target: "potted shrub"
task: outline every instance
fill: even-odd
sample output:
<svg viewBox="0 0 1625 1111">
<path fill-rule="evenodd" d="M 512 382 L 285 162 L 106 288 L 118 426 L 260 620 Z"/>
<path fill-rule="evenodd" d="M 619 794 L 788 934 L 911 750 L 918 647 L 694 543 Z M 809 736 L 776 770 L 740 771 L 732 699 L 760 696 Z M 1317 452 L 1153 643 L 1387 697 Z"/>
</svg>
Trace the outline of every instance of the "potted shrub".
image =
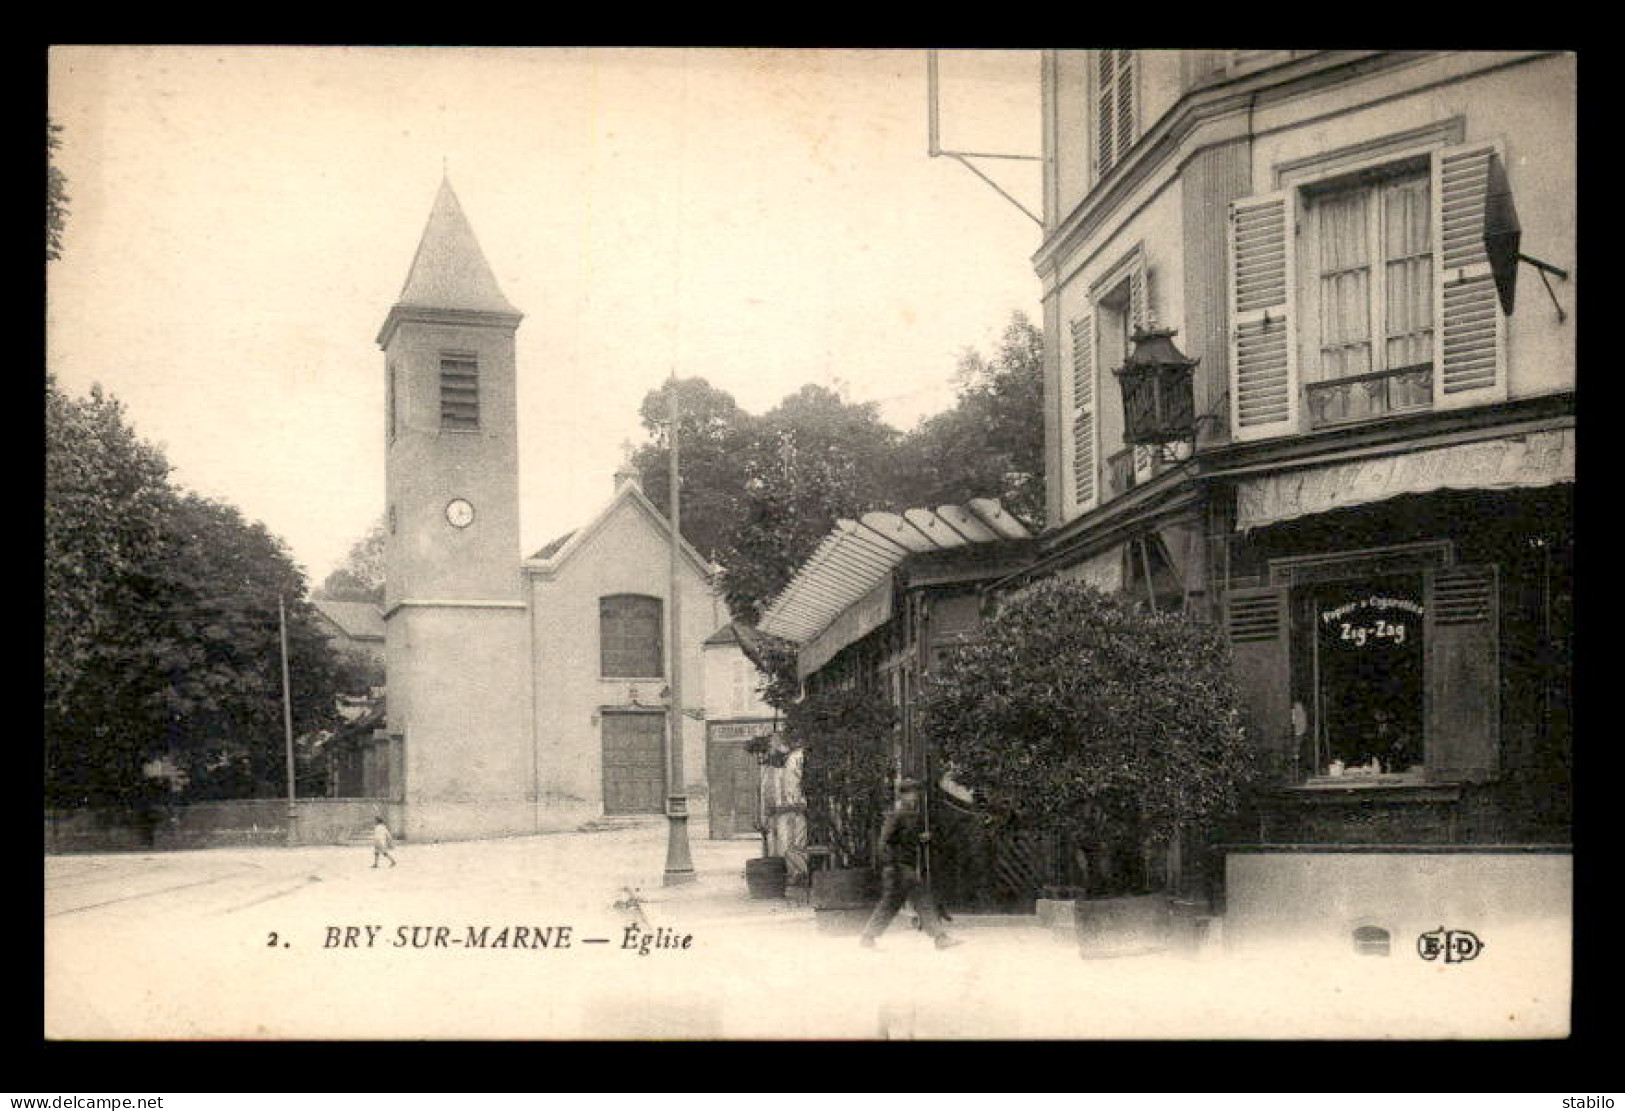
<svg viewBox="0 0 1625 1111">
<path fill-rule="evenodd" d="M 958 648 L 937 665 L 921 692 L 921 724 L 950 763 L 956 780 L 973 790 L 989 824 L 1048 835 L 1074 848 L 1083 865 L 1075 914 L 1084 955 L 1109 955 L 1165 945 L 1171 924 L 1169 849 L 1184 831 L 1205 829 L 1236 808 L 1255 771 L 1254 751 L 1245 738 L 1225 640 L 1216 628 L 1185 613 L 1153 613 L 1120 596 L 1109 596 L 1078 582 L 1045 581 L 1010 595 L 980 631 L 977 641 Z"/>
<path fill-rule="evenodd" d="M 871 911 L 878 892 L 878 877 L 873 865 L 873 843 L 890 802 L 891 759 L 890 748 L 895 722 L 895 712 L 879 691 L 822 688 L 811 692 L 788 710 L 786 728 L 791 740 L 805 745 L 802 785 L 808 808 L 809 840 L 827 850 L 827 867 L 812 873 L 811 900 L 820 929 L 827 932 L 858 932 Z"/>
</svg>

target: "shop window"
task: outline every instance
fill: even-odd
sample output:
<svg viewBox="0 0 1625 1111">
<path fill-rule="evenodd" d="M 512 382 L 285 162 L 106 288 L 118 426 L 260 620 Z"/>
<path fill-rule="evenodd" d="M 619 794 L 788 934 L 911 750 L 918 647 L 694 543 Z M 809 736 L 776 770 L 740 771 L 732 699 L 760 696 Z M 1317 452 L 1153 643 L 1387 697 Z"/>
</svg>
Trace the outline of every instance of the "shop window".
<svg viewBox="0 0 1625 1111">
<path fill-rule="evenodd" d="M 1226 605 L 1226 628 L 1250 731 L 1281 780 L 1325 786 L 1364 786 L 1485 781 L 1499 769 L 1501 671 L 1497 566 L 1439 565 L 1416 544 L 1408 549 L 1377 549 L 1348 555 L 1296 558 L 1271 573 L 1292 580 L 1230 590 Z"/>
<path fill-rule="evenodd" d="M 1398 775 L 1419 778 L 1423 772 L 1425 638 L 1422 575 L 1412 575 L 1325 583 L 1298 590 L 1300 626 L 1305 632 L 1303 655 L 1307 655 L 1309 690 L 1297 689 L 1292 723 L 1310 745 L 1308 769 L 1312 775 L 1348 779 Z"/>
</svg>

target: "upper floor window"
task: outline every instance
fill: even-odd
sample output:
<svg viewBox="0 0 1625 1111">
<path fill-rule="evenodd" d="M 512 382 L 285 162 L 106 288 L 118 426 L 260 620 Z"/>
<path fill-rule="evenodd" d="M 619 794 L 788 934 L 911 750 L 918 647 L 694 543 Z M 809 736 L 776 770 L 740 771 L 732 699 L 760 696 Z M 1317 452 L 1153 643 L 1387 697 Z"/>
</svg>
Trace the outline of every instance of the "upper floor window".
<svg viewBox="0 0 1625 1111">
<path fill-rule="evenodd" d="M 1430 402 L 1433 352 L 1433 240 L 1430 179 L 1426 163 L 1413 168 L 1408 164 L 1392 167 L 1380 178 L 1325 191 L 1305 190 L 1303 199 L 1308 226 L 1303 245 L 1313 286 L 1305 292 L 1315 309 L 1304 313 L 1307 396 L 1312 422 L 1322 424 L 1372 417 L 1424 407 Z M 1360 383 L 1316 387 L 1350 378 L 1360 378 Z"/>
<path fill-rule="evenodd" d="M 659 598 L 640 595 L 614 595 L 600 598 L 600 642 L 601 676 L 605 678 L 657 678 L 663 676 L 663 602 Z"/>
<path fill-rule="evenodd" d="M 1135 51 L 1106 49 L 1097 52 L 1094 71 L 1095 115 L 1095 148 L 1097 179 L 1102 178 L 1120 161 L 1138 137 L 1138 112 L 1137 68 Z"/>
<path fill-rule="evenodd" d="M 477 359 L 471 355 L 442 355 L 440 363 L 441 425 L 442 429 L 477 430 L 480 426 L 480 404 L 478 366 Z"/>
<path fill-rule="evenodd" d="M 1392 158 L 1233 203 L 1229 252 L 1231 332 L 1230 385 L 1233 435 L 1244 440 L 1427 409 L 1494 402 L 1505 398 L 1504 326 L 1482 241 L 1483 211 L 1494 144 L 1481 143 Z"/>
<path fill-rule="evenodd" d="M 1102 447 L 1096 417 L 1100 388 L 1096 382 L 1111 382 L 1110 372 L 1123 365 L 1130 351 L 1134 332 L 1149 323 L 1147 270 L 1143 249 L 1135 246 L 1090 287 L 1088 302 L 1070 323 L 1071 361 L 1070 419 L 1062 450 L 1070 460 L 1072 504 L 1079 509 L 1090 509 L 1107 493 L 1121 493 L 1120 489 L 1103 490 L 1100 475 Z"/>
</svg>

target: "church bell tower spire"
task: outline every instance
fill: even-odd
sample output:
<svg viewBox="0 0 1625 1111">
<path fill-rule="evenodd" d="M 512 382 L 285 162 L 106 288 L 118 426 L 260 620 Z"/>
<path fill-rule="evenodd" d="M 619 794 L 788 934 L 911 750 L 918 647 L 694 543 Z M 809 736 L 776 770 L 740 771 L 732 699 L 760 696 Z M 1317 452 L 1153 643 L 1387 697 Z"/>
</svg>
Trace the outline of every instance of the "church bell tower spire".
<svg viewBox="0 0 1625 1111">
<path fill-rule="evenodd" d="M 443 178 L 399 296 L 376 337 L 386 356 L 386 458 L 385 614 L 389 729 L 404 736 L 407 836 L 459 837 L 530 831 L 534 750 L 528 740 L 528 686 L 531 681 L 519 546 L 515 337 L 522 315 L 504 296 L 449 180 Z"/>
</svg>

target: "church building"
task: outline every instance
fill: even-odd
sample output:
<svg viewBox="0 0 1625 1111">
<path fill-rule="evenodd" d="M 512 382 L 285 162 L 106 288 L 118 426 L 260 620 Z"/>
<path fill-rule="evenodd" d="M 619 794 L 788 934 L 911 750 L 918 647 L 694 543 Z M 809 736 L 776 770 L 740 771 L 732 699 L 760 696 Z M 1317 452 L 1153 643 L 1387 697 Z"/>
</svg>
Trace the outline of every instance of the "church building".
<svg viewBox="0 0 1625 1111">
<path fill-rule="evenodd" d="M 376 337 L 386 357 L 386 515 L 384 627 L 388 690 L 389 816 L 396 833 L 414 840 L 453 840 L 571 828 L 596 817 L 664 813 L 671 789 L 666 741 L 671 659 L 669 523 L 632 480 L 619 477 L 613 499 L 593 521 L 525 560 L 520 558 L 515 336 L 523 315 L 503 295 L 448 180 L 439 191 L 401 294 Z M 684 679 L 683 786 L 691 798 L 705 795 L 702 642 L 727 617 L 704 559 L 685 542 L 680 560 L 681 622 L 676 638 Z"/>
</svg>

